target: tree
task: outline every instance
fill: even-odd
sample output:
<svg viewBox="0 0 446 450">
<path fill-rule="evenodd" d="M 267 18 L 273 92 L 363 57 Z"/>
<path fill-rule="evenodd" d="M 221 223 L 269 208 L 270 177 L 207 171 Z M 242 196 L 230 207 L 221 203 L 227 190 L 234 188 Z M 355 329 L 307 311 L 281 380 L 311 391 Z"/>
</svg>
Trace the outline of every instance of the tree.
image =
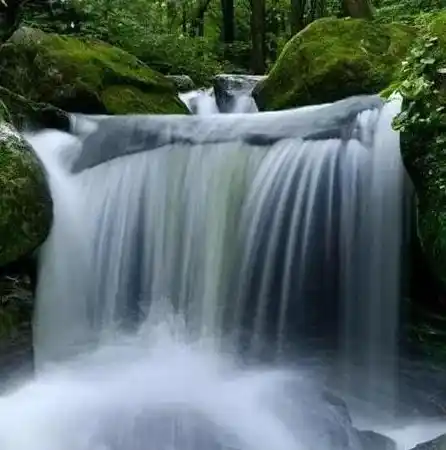
<svg viewBox="0 0 446 450">
<path fill-rule="evenodd" d="M 354 18 L 358 18 L 369 19 L 373 18 L 374 12 L 372 4 L 370 0 L 342 0 L 342 4 L 343 10 L 345 15 Z"/>
<path fill-rule="evenodd" d="M 251 0 L 251 39 L 252 43 L 251 64 L 252 71 L 256 74 L 264 74 L 266 70 L 266 59 L 265 24 L 265 0 Z"/>
<path fill-rule="evenodd" d="M 5 42 L 15 31 L 18 27 L 20 22 L 21 11 L 24 1 L 20 0 L 0 0 L 0 42 Z"/>
<path fill-rule="evenodd" d="M 230 44 L 234 42 L 234 0 L 221 0 L 222 18 L 223 22 L 222 33 L 222 39 L 225 44 Z"/>
</svg>

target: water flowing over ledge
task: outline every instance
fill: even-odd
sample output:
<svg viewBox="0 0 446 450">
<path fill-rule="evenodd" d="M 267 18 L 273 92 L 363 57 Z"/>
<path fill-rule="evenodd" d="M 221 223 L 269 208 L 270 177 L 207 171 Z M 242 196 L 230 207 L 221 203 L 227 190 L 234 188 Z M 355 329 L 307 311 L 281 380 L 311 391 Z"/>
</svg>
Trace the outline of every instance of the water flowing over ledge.
<svg viewBox="0 0 446 450">
<path fill-rule="evenodd" d="M 12 429 L 21 421 L 23 404 L 27 422 L 35 424 L 42 435 L 0 432 L 6 450 L 29 449 L 39 440 L 42 449 L 58 450 L 62 445 L 70 450 L 124 449 L 199 450 L 295 450 L 306 449 L 357 450 L 363 447 L 342 403 L 326 394 L 320 374 L 303 358 L 308 342 L 323 340 L 322 347 L 334 349 L 336 356 L 330 384 L 381 411 L 391 411 L 395 397 L 395 367 L 405 185 L 397 134 L 391 130 L 391 120 L 401 107 L 398 100 L 386 103 L 374 96 L 352 98 L 337 103 L 276 113 L 215 115 L 206 117 L 152 116 L 114 117 L 73 116 L 71 134 L 47 130 L 29 137 L 48 171 L 56 215 L 51 235 L 41 253 L 34 338 L 38 378 L 4 399 L 3 405 L 11 414 L 6 426 Z M 273 360 L 276 370 L 264 370 Z"/>
<path fill-rule="evenodd" d="M 312 106 L 289 111 L 254 114 L 243 114 L 192 116 L 74 116 L 72 130 L 73 134 L 82 136 L 87 133 L 83 143 L 83 151 L 73 167 L 73 172 L 78 172 L 118 156 L 122 156 L 151 150 L 172 144 L 199 145 L 236 142 L 240 141 L 257 146 L 270 146 L 284 139 L 322 140 L 327 139 L 358 139 L 366 147 L 370 147 L 371 132 L 374 128 L 373 120 L 377 117 L 371 117 L 371 124 L 364 121 L 357 121 L 358 114 L 364 111 L 383 108 L 383 101 L 377 96 L 360 96 L 351 98 L 332 104 Z"/>
<path fill-rule="evenodd" d="M 61 358 L 70 353 L 69 347 L 100 341 L 102 336 L 144 320 L 158 301 L 168 299 L 183 316 L 190 331 L 199 336 L 215 334 L 252 357 L 278 357 L 299 346 L 303 338 L 327 336 L 344 356 L 342 371 L 349 373 L 349 367 L 363 367 L 361 378 L 347 381 L 352 389 L 368 393 L 376 384 L 391 399 L 392 361 L 395 356 L 399 292 L 403 189 L 403 170 L 400 159 L 397 133 L 392 132 L 390 121 L 399 108 L 398 101 L 384 105 L 378 97 L 353 97 L 338 103 L 276 113 L 204 117 L 155 116 L 74 118 L 73 135 L 52 131 L 31 138 L 49 172 L 55 207 L 55 223 L 49 240 L 42 252 L 35 333 L 37 362 Z"/>
</svg>

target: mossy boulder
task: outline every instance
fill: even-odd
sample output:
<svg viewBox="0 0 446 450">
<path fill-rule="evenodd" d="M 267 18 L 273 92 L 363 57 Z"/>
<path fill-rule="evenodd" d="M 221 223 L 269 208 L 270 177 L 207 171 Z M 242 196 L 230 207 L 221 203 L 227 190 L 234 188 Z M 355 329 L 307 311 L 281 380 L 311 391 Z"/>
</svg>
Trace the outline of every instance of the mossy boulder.
<svg viewBox="0 0 446 450">
<path fill-rule="evenodd" d="M 415 36 L 415 29 L 401 24 L 381 24 L 370 21 L 349 18 L 343 19 L 325 18 L 313 22 L 289 41 L 266 79 L 258 84 L 254 90 L 254 96 L 260 110 L 277 110 L 312 104 L 317 104 L 339 100 L 353 95 L 377 93 L 389 85 L 408 50 Z"/>
<path fill-rule="evenodd" d="M 17 131 L 5 121 L 0 121 L 0 267 L 30 253 L 40 245 L 46 238 L 50 228 L 52 217 L 52 203 L 44 172 L 40 162 L 30 147 Z"/>
<path fill-rule="evenodd" d="M 56 128 L 64 131 L 68 131 L 70 126 L 70 120 L 67 113 L 51 105 L 44 103 L 39 103 L 31 101 L 0 86 L 0 118 L 1 116 L 1 105 L 3 104 L 9 115 L 3 117 L 12 123 L 19 130 L 27 129 Z"/>
<path fill-rule="evenodd" d="M 186 113 L 187 109 L 178 98 L 174 85 L 162 75 L 152 70 L 132 55 L 122 50 L 102 42 L 52 34 L 31 28 L 20 28 L 0 49 L 0 85 L 7 89 L 35 102 L 44 102 L 66 111 L 95 114 L 162 113 Z"/>
</svg>

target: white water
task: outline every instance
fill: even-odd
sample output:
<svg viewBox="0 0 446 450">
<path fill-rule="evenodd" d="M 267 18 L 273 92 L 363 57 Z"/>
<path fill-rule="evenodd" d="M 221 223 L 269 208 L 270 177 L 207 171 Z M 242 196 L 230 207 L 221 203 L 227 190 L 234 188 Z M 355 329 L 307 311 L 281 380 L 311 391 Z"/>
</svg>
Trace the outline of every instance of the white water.
<svg viewBox="0 0 446 450">
<path fill-rule="evenodd" d="M 36 380 L 0 399 L 0 445 L 3 450 L 151 450 L 279 450 L 357 449 L 357 439 L 350 426 L 336 409 L 324 403 L 316 387 L 300 374 L 276 370 L 242 370 L 232 357 L 219 355 L 211 341 L 189 341 L 173 321 L 169 323 L 165 314 L 162 325 L 151 323 L 132 336 L 122 336 L 104 343 L 100 349 L 40 373 Z"/>
<path fill-rule="evenodd" d="M 162 298 L 168 298 L 184 316 L 189 328 L 199 335 L 232 335 L 236 343 L 242 340 L 254 355 L 264 354 L 266 341 L 277 343 L 271 347 L 280 353 L 300 332 L 315 326 L 325 326 L 323 316 L 340 312 L 344 317 L 343 346 L 353 342 L 359 343 L 356 349 L 346 349 L 347 357 L 362 355 L 369 359 L 360 362 L 370 378 L 375 367 L 380 366 L 380 386 L 384 384 L 382 375 L 394 357 L 399 276 L 402 182 L 402 169 L 398 151 L 398 138 L 389 125 L 396 106 L 389 105 L 382 113 L 366 111 L 358 117 L 357 126 L 364 142 L 353 139 L 345 143 L 336 139 L 321 141 L 281 140 L 269 147 L 250 145 L 242 142 L 170 146 L 113 160 L 72 176 L 54 147 L 59 148 L 72 138 L 62 133 L 50 132 L 33 137 L 33 143 L 49 171 L 55 206 L 55 224 L 49 240 L 43 251 L 39 286 L 35 340 L 38 360 L 63 357 L 71 346 L 83 345 L 148 314 L 148 308 Z M 370 334 L 380 329 L 379 338 Z"/>
<path fill-rule="evenodd" d="M 377 381 L 387 397 L 392 397 L 398 291 L 403 173 L 399 155 L 398 136 L 390 130 L 390 121 L 398 106 L 397 102 L 381 111 L 364 111 L 354 124 L 360 139 L 313 141 L 283 139 L 270 146 L 256 146 L 241 142 L 186 145 L 172 144 L 152 151 L 118 158 L 74 175 L 68 170 L 81 149 L 79 140 L 60 132 L 44 132 L 30 138 L 48 170 L 55 209 L 55 221 L 51 235 L 41 254 L 35 334 L 36 360 L 40 372 L 36 380 L 1 400 L 0 447 L 7 450 L 206 450 L 217 448 L 244 450 L 358 449 L 357 437 L 338 410 L 321 398 L 322 388 L 314 374 L 302 369 L 268 371 L 257 367 L 243 368 L 238 358 L 221 356 L 222 347 L 238 353 L 240 341 L 250 354 L 260 356 L 271 351 L 287 360 L 291 346 L 317 325 L 325 325 L 318 311 L 339 315 L 342 355 L 339 368 L 343 376 L 355 374 L 356 365 L 361 368 L 361 377 L 345 380 L 355 395 L 360 391 L 377 398 Z M 159 307 L 168 303 L 179 313 L 184 329 L 178 334 Z M 122 337 L 121 327 L 131 328 L 137 317 L 147 324 L 137 336 Z M 85 349 L 94 353 L 66 361 Z M 407 448 L 408 430 L 401 448 Z"/>
<path fill-rule="evenodd" d="M 184 93 L 180 93 L 179 97 L 181 100 L 193 114 L 201 115 L 218 114 L 219 110 L 214 96 L 213 89 L 201 89 Z"/>
</svg>

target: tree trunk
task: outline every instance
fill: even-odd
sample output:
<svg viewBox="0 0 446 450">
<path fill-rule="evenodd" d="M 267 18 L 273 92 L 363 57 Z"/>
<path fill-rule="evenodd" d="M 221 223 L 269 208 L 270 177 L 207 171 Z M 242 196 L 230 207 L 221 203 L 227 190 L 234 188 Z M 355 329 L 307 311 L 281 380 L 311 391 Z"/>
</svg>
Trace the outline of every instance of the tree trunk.
<svg viewBox="0 0 446 450">
<path fill-rule="evenodd" d="M 255 74 L 264 74 L 266 69 L 265 58 L 265 0 L 251 0 L 251 38 L 252 42 L 251 65 L 252 69 Z"/>
<path fill-rule="evenodd" d="M 211 0 L 200 0 L 192 15 L 190 23 L 190 33 L 191 37 L 204 34 L 204 16 L 206 12 Z"/>
<path fill-rule="evenodd" d="M 342 6 L 345 14 L 353 18 L 372 19 L 374 14 L 373 6 L 370 0 L 343 0 Z"/>
<path fill-rule="evenodd" d="M 305 26 L 305 16 L 306 0 L 291 0 L 291 16 L 290 20 L 292 33 L 294 34 L 302 30 Z"/>
<path fill-rule="evenodd" d="M 0 0 L 0 43 L 2 43 L 9 39 L 19 26 L 21 17 L 21 11 L 22 7 L 25 2 L 20 0 Z"/>
<path fill-rule="evenodd" d="M 229 44 L 234 42 L 234 0 L 221 0 L 221 4 L 223 21 L 223 31 L 222 36 L 224 44 Z"/>
</svg>

